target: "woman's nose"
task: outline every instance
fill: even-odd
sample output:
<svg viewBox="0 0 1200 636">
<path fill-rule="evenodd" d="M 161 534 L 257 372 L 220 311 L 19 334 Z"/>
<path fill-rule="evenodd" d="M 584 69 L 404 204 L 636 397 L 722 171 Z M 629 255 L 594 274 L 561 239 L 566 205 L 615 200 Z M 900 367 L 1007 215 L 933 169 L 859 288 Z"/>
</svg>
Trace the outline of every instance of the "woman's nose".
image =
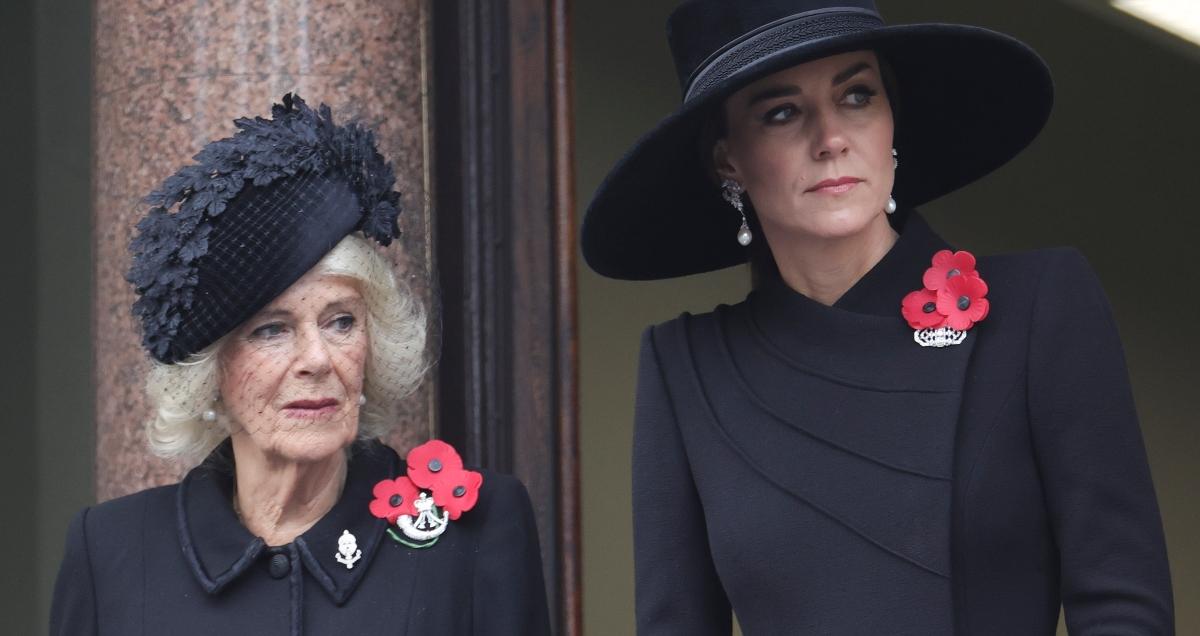
<svg viewBox="0 0 1200 636">
<path fill-rule="evenodd" d="M 319 375 L 328 371 L 331 366 L 331 361 L 328 346 L 319 329 L 314 328 L 300 330 L 298 334 L 297 343 L 298 348 L 296 364 L 296 372 L 301 375 Z"/>
<path fill-rule="evenodd" d="M 818 109 L 813 115 L 815 135 L 813 146 L 813 160 L 826 160 L 847 154 L 849 149 L 849 142 L 844 128 L 838 118 L 836 111 L 832 109 Z"/>
</svg>

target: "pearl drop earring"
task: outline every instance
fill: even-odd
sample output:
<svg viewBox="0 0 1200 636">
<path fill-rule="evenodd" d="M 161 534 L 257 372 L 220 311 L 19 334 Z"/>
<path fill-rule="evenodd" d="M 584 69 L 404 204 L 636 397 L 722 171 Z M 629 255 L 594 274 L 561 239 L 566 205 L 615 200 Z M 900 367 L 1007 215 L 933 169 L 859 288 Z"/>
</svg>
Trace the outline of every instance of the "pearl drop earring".
<svg viewBox="0 0 1200 636">
<path fill-rule="evenodd" d="M 748 221 L 744 211 L 744 203 L 741 196 L 745 191 L 743 186 L 735 180 L 727 179 L 722 182 L 723 198 L 733 206 L 738 211 L 742 218 L 742 223 L 737 234 L 737 242 L 744 247 L 749 245 L 753 239 L 753 235 L 748 225 Z"/>
<path fill-rule="evenodd" d="M 890 195 L 885 207 L 885 212 L 890 215 L 895 213 L 899 207 L 896 200 L 892 197 Z M 898 156 L 898 152 L 894 147 L 891 152 L 893 158 L 894 170 L 898 169 L 899 163 Z"/>
<path fill-rule="evenodd" d="M 358 404 L 361 406 L 365 405 L 367 401 L 365 394 L 360 394 L 360 395 L 358 399 Z"/>
<path fill-rule="evenodd" d="M 202 419 L 206 422 L 211 423 L 217 421 L 217 414 L 215 410 L 211 409 L 208 409 L 202 412 Z"/>
</svg>

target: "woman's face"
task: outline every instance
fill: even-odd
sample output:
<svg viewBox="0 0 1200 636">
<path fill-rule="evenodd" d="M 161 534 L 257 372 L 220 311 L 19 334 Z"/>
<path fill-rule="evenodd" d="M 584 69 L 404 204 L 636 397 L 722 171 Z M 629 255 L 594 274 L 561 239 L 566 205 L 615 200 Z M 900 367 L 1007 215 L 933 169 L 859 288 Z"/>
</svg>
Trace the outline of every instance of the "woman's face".
<svg viewBox="0 0 1200 636">
<path fill-rule="evenodd" d="M 874 51 L 863 51 L 832 56 L 796 66 L 761 79 L 737 92 L 725 101 L 726 135 L 714 148 L 715 167 L 722 178 L 735 180 L 743 185 L 769 238 L 786 234 L 799 238 L 839 238 L 855 234 L 882 215 L 893 186 L 893 118 Z"/>
<path fill-rule="evenodd" d="M 234 332 L 220 354 L 222 411 L 232 422 L 233 435 L 243 435 L 264 455 L 290 461 L 319 461 L 339 452 L 355 440 L 358 428 L 359 400 L 363 387 L 364 367 L 369 345 L 366 327 L 366 304 L 353 279 L 310 272 Z"/>
</svg>

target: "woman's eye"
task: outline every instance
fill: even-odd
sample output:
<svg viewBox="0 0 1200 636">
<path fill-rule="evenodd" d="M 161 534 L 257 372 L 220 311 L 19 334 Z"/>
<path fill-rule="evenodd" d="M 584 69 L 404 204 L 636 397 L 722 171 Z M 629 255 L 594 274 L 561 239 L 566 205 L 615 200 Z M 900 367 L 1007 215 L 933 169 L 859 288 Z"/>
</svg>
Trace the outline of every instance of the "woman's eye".
<svg viewBox="0 0 1200 636">
<path fill-rule="evenodd" d="M 352 315 L 347 314 L 338 316 L 331 321 L 330 326 L 336 331 L 340 333 L 347 333 L 352 330 L 356 322 L 356 318 Z"/>
<path fill-rule="evenodd" d="M 771 109 L 764 115 L 763 120 L 769 124 L 776 124 L 788 122 L 798 114 L 798 109 L 790 105 L 786 105 Z"/>
<path fill-rule="evenodd" d="M 270 323 L 258 327 L 252 331 L 250 335 L 251 339 L 268 339 L 276 337 L 283 333 L 284 327 L 282 323 Z"/>
<path fill-rule="evenodd" d="M 864 86 L 859 86 L 851 89 L 847 92 L 844 98 L 844 102 L 852 106 L 867 106 L 877 94 L 875 91 Z"/>
</svg>

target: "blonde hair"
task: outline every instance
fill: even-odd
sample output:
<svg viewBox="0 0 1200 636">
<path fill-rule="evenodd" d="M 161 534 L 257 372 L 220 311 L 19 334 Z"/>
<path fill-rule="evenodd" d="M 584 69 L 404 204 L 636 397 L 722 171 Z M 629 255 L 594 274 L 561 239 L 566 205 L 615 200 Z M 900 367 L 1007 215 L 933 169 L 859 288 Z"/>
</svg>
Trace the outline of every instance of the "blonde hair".
<svg viewBox="0 0 1200 636">
<path fill-rule="evenodd" d="M 359 437 L 370 438 L 386 435 L 396 423 L 400 400 L 416 389 L 430 365 L 425 354 L 427 328 L 425 311 L 406 285 L 397 281 L 387 260 L 363 237 L 353 233 L 340 241 L 314 268 L 318 273 L 350 277 L 357 281 L 367 308 L 368 355 L 365 365 L 363 393 L 366 400 L 359 413 Z M 154 413 L 146 425 L 149 448 L 160 457 L 183 459 L 195 464 L 229 435 L 227 422 L 206 422 L 203 416 L 219 398 L 220 363 L 218 358 L 227 336 L 178 363 L 166 364 L 155 361 L 147 377 L 146 390 Z"/>
</svg>

